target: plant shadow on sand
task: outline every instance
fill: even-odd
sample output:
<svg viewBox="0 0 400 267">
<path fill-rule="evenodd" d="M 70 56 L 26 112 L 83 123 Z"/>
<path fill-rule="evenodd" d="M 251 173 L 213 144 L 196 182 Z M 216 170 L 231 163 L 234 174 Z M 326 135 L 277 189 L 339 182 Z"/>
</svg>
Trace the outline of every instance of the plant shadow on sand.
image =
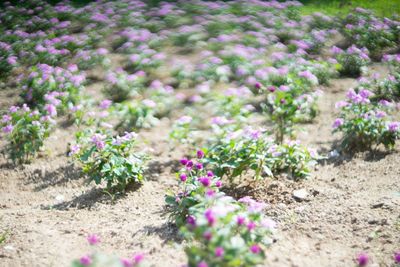
<svg viewBox="0 0 400 267">
<path fill-rule="evenodd" d="M 160 226 L 145 226 L 141 229 L 136 232 L 135 235 L 139 233 L 146 233 L 146 235 L 157 235 L 162 241 L 163 239 L 163 244 L 166 244 L 172 242 L 176 243 L 180 243 L 184 240 L 182 236 L 179 234 L 179 230 L 176 226 L 176 225 L 172 223 L 167 221 Z"/>
<path fill-rule="evenodd" d="M 55 205 L 43 206 L 42 205 L 42 209 L 68 210 L 69 208 L 84 209 L 89 209 L 97 203 L 109 204 L 112 205 L 121 199 L 125 198 L 129 192 L 134 192 L 138 190 L 143 184 L 131 184 L 126 187 L 125 193 L 119 193 L 115 192 L 115 189 L 110 190 L 113 192 L 107 192 L 102 188 L 94 187 L 69 201 L 65 201 Z"/>
<path fill-rule="evenodd" d="M 44 172 L 44 175 L 42 175 L 42 170 L 38 169 L 33 172 L 33 174 L 38 174 L 41 179 L 39 185 L 37 180 L 38 179 L 29 179 L 29 183 L 38 184 L 33 190 L 37 192 L 45 189 L 52 186 L 59 185 L 63 185 L 69 182 L 74 180 L 78 180 L 84 177 L 81 171 L 73 164 L 68 164 L 70 165 L 61 166 L 58 168 L 49 172 Z"/>
<path fill-rule="evenodd" d="M 146 179 L 151 181 L 155 181 L 159 180 L 159 176 L 164 173 L 169 167 L 170 169 L 169 173 L 168 171 L 168 176 L 170 173 L 174 173 L 178 171 L 180 166 L 179 160 L 169 160 L 164 162 L 157 161 L 153 161 L 149 162 L 148 167 L 145 174 Z"/>
<path fill-rule="evenodd" d="M 387 156 L 394 153 L 400 152 L 396 150 L 386 150 L 380 147 L 373 149 L 366 148 L 362 149 L 353 149 L 346 151 L 342 150 L 340 144 L 340 140 L 335 140 L 330 149 L 322 149 L 317 152 L 321 155 L 327 155 L 327 157 L 318 160 L 318 164 L 323 165 L 332 165 L 332 164 L 336 167 L 344 164 L 345 163 L 350 161 L 355 158 L 360 157 L 369 162 L 376 162 L 382 160 Z M 330 155 L 330 153 L 335 152 L 336 150 L 337 155 Z"/>
</svg>

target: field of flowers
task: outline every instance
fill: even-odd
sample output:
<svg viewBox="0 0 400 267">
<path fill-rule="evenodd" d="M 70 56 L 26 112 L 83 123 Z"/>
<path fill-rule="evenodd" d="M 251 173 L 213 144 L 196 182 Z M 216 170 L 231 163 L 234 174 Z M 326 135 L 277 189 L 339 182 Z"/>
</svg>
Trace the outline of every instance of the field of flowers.
<svg viewBox="0 0 400 267">
<path fill-rule="evenodd" d="M 277 266 L 400 266 L 400 23 L 398 14 L 382 17 L 367 9 L 356 8 L 344 16 L 336 17 L 317 12 L 304 16 L 301 3 L 253 0 L 161 2 L 155 5 L 143 0 L 94 1 L 80 6 L 64 0 L 54 5 L 42 0 L 0 2 L 0 266 L 56 266 L 91 267 L 176 266 L 202 267 Z"/>
</svg>

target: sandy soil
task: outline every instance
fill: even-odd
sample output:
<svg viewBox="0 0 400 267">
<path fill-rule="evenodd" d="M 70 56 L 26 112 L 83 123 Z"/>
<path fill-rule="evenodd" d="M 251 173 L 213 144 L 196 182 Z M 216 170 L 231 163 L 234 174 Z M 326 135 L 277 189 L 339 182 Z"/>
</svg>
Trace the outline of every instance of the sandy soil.
<svg viewBox="0 0 400 267">
<path fill-rule="evenodd" d="M 182 146 L 171 147 L 166 138 L 172 123 L 166 118 L 157 127 L 140 132 L 144 141 L 139 145 L 153 155 L 146 182 L 112 201 L 99 187 L 88 183 L 66 156 L 67 143 L 73 140 L 74 126 L 60 127 L 53 133 L 40 157 L 31 164 L 17 167 L 8 164 L 4 158 L 0 158 L 0 233 L 8 232 L 6 241 L 0 245 L 0 266 L 68 266 L 71 260 L 91 250 L 84 239 L 88 233 L 98 233 L 102 240 L 100 247 L 104 252 L 127 256 L 139 251 L 145 252 L 152 266 L 180 266 L 186 262 L 183 245 L 174 226 L 169 224 L 164 212 L 164 194 L 176 186 L 175 173 L 179 159 L 188 149 Z M 367 251 L 373 258 L 373 266 L 391 266 L 393 252 L 400 248 L 400 183 L 399 148 L 393 153 L 358 154 L 354 156 L 345 155 L 321 161 L 311 178 L 302 182 L 293 182 L 284 178 L 262 181 L 254 189 L 243 185 L 236 190 L 238 195 L 250 194 L 271 204 L 266 212 L 279 222 L 279 235 L 277 241 L 267 253 L 268 257 L 264 266 L 354 266 L 354 256 L 361 251 Z M 334 119 L 334 103 L 344 97 L 345 91 L 357 82 L 353 79 L 334 79 L 329 87 L 323 88 L 324 93 L 320 101 L 321 112 L 314 123 L 303 125 L 299 137 L 303 142 L 312 146 L 324 155 L 333 150 L 339 137 L 331 134 L 331 124 Z M 2 109 L 16 98 L 9 91 L 0 91 Z M 305 189 L 310 195 L 305 199 L 299 202 L 291 196 L 295 189 Z M 87 89 L 91 96 L 101 89 L 101 82 L 97 81 Z M 0 140 L 0 147 L 4 146 L 4 140 Z"/>
</svg>

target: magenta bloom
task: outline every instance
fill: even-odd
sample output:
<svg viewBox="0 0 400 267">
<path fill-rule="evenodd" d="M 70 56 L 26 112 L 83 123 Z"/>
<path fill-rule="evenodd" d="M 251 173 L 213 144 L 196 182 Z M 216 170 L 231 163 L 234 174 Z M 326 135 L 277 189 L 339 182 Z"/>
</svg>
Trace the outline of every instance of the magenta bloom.
<svg viewBox="0 0 400 267">
<path fill-rule="evenodd" d="M 8 125 L 7 125 L 4 127 L 2 129 L 4 133 L 11 133 L 12 132 L 14 127 L 12 127 L 14 126 L 10 124 Z"/>
<path fill-rule="evenodd" d="M 394 132 L 398 131 L 398 130 L 400 126 L 400 122 L 390 122 L 388 125 L 388 129 L 390 132 Z"/>
<path fill-rule="evenodd" d="M 207 176 L 209 177 L 213 177 L 214 175 L 212 171 L 207 171 Z"/>
<path fill-rule="evenodd" d="M 261 89 L 261 83 L 257 82 L 256 82 L 254 86 L 255 86 L 256 89 Z"/>
<path fill-rule="evenodd" d="M 180 160 L 180 163 L 183 165 L 187 165 L 188 161 L 188 159 L 184 158 Z"/>
<path fill-rule="evenodd" d="M 400 251 L 396 251 L 398 252 L 395 252 L 394 256 L 394 260 L 396 264 L 400 264 Z"/>
<path fill-rule="evenodd" d="M 243 225 L 245 222 L 245 218 L 240 216 L 238 217 L 237 218 L 237 224 L 239 225 Z"/>
<path fill-rule="evenodd" d="M 92 260 L 90 256 L 88 255 L 84 255 L 86 256 L 81 257 L 79 261 L 81 265 L 82 264 L 84 266 L 90 266 L 92 264 Z"/>
<path fill-rule="evenodd" d="M 202 183 L 202 185 L 206 187 L 210 186 L 211 182 L 209 178 L 210 177 L 200 177 L 199 180 L 200 183 Z"/>
<path fill-rule="evenodd" d="M 358 255 L 356 259 L 358 266 L 366 266 L 368 264 L 369 260 L 369 255 L 364 252 L 363 252 L 359 254 Z"/>
<path fill-rule="evenodd" d="M 224 254 L 224 249 L 221 247 L 217 247 L 215 250 L 215 256 L 218 257 L 222 257 Z"/>
<path fill-rule="evenodd" d="M 335 129 L 343 125 L 344 124 L 344 120 L 340 118 L 339 118 L 335 119 L 335 120 L 332 127 Z"/>
<path fill-rule="evenodd" d="M 254 254 L 259 254 L 261 251 L 261 249 L 259 245 L 257 244 L 255 244 L 250 247 L 250 251 Z"/>
<path fill-rule="evenodd" d="M 189 215 L 186 220 L 186 222 L 190 225 L 195 226 L 196 222 L 196 221 L 195 217 L 191 216 L 192 215 Z"/>
<path fill-rule="evenodd" d="M 90 245 L 95 245 L 101 242 L 100 241 L 100 240 L 99 236 L 98 236 L 95 234 L 91 234 L 87 236 L 87 240 Z"/>
<path fill-rule="evenodd" d="M 203 158 L 205 154 L 202 150 L 198 150 L 197 153 L 197 157 L 198 159 L 202 159 Z"/>
<path fill-rule="evenodd" d="M 209 225 L 211 226 L 216 222 L 216 218 L 211 209 L 207 209 L 205 213 L 205 216 L 207 220 Z"/>
<path fill-rule="evenodd" d="M 218 180 L 215 184 L 216 187 L 220 188 L 222 185 L 222 181 Z"/>
<path fill-rule="evenodd" d="M 204 233 L 203 236 L 205 240 L 210 241 L 212 237 L 212 233 L 208 231 Z"/>
<path fill-rule="evenodd" d="M 140 264 L 140 261 L 141 263 L 144 259 L 144 254 L 142 253 L 137 253 L 133 255 L 133 261 L 135 265 Z"/>
<path fill-rule="evenodd" d="M 181 173 L 183 174 L 180 174 L 180 179 L 183 183 L 184 182 L 187 180 L 187 175 L 185 173 Z"/>
<path fill-rule="evenodd" d="M 99 106 L 101 109 L 105 109 L 109 108 L 112 103 L 112 101 L 107 99 L 104 100 L 102 100 L 99 105 Z"/>
<path fill-rule="evenodd" d="M 196 169 L 200 170 L 204 168 L 203 167 L 202 163 L 196 163 L 195 165 Z"/>
<path fill-rule="evenodd" d="M 133 263 L 131 259 L 125 258 L 121 258 L 120 260 L 123 266 L 126 267 L 132 267 L 133 265 Z"/>
<path fill-rule="evenodd" d="M 256 226 L 255 222 L 251 221 L 247 224 L 247 227 L 250 232 L 251 231 L 255 229 L 256 227 Z"/>
<path fill-rule="evenodd" d="M 197 266 L 198 267 L 208 267 L 208 264 L 204 261 L 200 262 Z"/>
</svg>

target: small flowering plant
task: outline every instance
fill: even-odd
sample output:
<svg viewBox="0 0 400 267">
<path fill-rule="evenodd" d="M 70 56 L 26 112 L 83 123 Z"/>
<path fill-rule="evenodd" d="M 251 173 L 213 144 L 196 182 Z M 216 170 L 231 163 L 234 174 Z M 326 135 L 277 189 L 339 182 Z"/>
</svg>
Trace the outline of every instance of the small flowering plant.
<svg viewBox="0 0 400 267">
<path fill-rule="evenodd" d="M 191 125 L 193 118 L 190 116 L 185 115 L 176 120 L 173 125 L 172 128 L 171 132 L 169 133 L 169 137 L 171 140 L 178 141 L 184 143 L 188 143 L 191 139 Z"/>
<path fill-rule="evenodd" d="M 76 65 L 71 65 L 66 69 L 58 67 L 54 67 L 44 64 L 39 64 L 31 68 L 30 74 L 25 77 L 22 77 L 20 84 L 23 90 L 21 96 L 29 104 L 35 106 L 43 106 L 47 100 L 45 96 L 58 91 L 58 96 L 53 95 L 53 97 L 57 97 L 61 100 L 61 104 L 59 107 L 66 111 L 69 104 L 73 105 L 78 103 L 80 99 L 80 93 L 83 89 L 83 85 L 85 80 L 85 75 L 80 74 Z"/>
<path fill-rule="evenodd" d="M 45 139 L 49 137 L 52 126 L 55 122 L 49 114 L 42 114 L 36 110 L 32 110 L 25 104 L 21 107 L 12 106 L 7 114 L 3 115 L 2 119 L 0 123 L 2 130 L 6 135 L 8 142 L 7 150 L 10 157 L 13 162 L 23 163 L 27 162 L 36 155 L 39 150 L 43 147 Z"/>
<path fill-rule="evenodd" d="M 117 129 L 121 130 L 120 129 L 128 131 L 134 130 L 142 128 L 150 128 L 155 125 L 160 121 L 154 116 L 157 111 L 157 103 L 150 99 L 145 99 L 141 101 L 134 100 L 136 101 L 124 102 L 116 105 L 116 113 L 120 119 Z"/>
<path fill-rule="evenodd" d="M 83 172 L 89 176 L 90 180 L 98 184 L 106 182 L 108 192 L 114 187 L 123 192 L 129 183 L 141 183 L 144 179 L 145 163 L 148 157 L 140 153 L 134 153 L 133 149 L 136 143 L 136 134 L 132 132 L 124 134 L 126 135 L 113 137 L 109 134 L 101 133 L 94 133 L 88 138 L 86 133 L 78 137 L 78 144 L 72 145 L 69 154 L 82 165 Z"/>
<path fill-rule="evenodd" d="M 276 138 L 276 142 L 281 143 L 284 141 L 285 136 L 293 137 L 295 123 L 303 121 L 311 121 L 317 114 L 317 108 L 316 101 L 319 94 L 315 93 L 305 94 L 299 95 L 288 86 L 281 86 L 278 88 L 271 86 L 267 88 L 269 92 L 267 96 L 267 100 L 263 107 L 264 112 L 267 113 L 276 126 L 275 130 Z"/>
<path fill-rule="evenodd" d="M 129 74 L 120 69 L 115 72 L 111 72 L 107 73 L 106 78 L 107 83 L 104 88 L 105 95 L 115 102 L 121 102 L 127 100 L 133 96 L 137 96 L 144 88 L 145 76 L 145 72 L 139 72 L 135 74 Z"/>
<path fill-rule="evenodd" d="M 254 200 L 248 197 L 243 198 L 238 201 L 221 193 L 209 197 L 203 202 L 189 209 L 191 214 L 185 226 L 181 228 L 181 231 L 188 240 L 191 241 L 185 251 L 188 257 L 188 265 L 191 266 L 255 266 L 262 263 L 265 258 L 264 249 L 270 245 L 273 241 L 272 237 L 275 230 L 275 222 L 264 216 L 262 212 L 265 205 Z"/>
<path fill-rule="evenodd" d="M 206 198 L 218 193 L 218 189 L 222 186 L 222 182 L 220 181 L 219 177 L 215 176 L 213 172 L 205 170 L 203 166 L 202 160 L 204 156 L 204 152 L 200 150 L 197 153 L 197 162 L 184 158 L 179 161 L 184 166 L 177 175 L 179 179 L 180 191 L 176 194 L 166 194 L 165 200 L 168 206 L 168 210 L 170 214 L 170 217 L 178 227 L 183 226 L 189 218 L 189 209 L 194 206 L 202 202 Z"/>
<path fill-rule="evenodd" d="M 71 265 L 71 267 L 101 267 L 106 266 L 121 267 L 144 267 L 148 265 L 145 259 L 145 255 L 142 253 L 136 253 L 129 257 L 125 257 L 121 258 L 114 256 L 107 255 L 97 251 L 97 246 L 100 241 L 97 235 L 92 234 L 87 237 L 88 244 L 93 248 L 93 252 L 88 254 L 84 255 L 78 259 L 74 260 Z"/>
<path fill-rule="evenodd" d="M 273 140 L 267 136 L 260 130 L 255 130 L 249 127 L 244 130 L 240 130 L 233 132 L 228 132 L 216 142 L 211 142 L 206 151 L 207 155 L 205 162 L 211 166 L 216 174 L 221 177 L 227 176 L 232 183 L 235 178 L 244 174 L 251 170 L 255 171 L 255 177 L 259 178 L 264 174 L 271 177 L 273 174 L 270 168 L 273 164 L 274 159 L 270 157 L 267 152 L 273 143 Z"/>
<path fill-rule="evenodd" d="M 338 102 L 335 106 L 340 109 L 340 114 L 333 124 L 334 132 L 343 132 L 342 147 L 347 150 L 354 149 L 360 150 L 371 149 L 373 145 L 379 146 L 378 145 L 383 144 L 386 148 L 390 149 L 394 147 L 396 140 L 400 138 L 400 122 L 392 121 L 389 114 L 392 104 L 385 100 L 380 101 L 377 103 L 371 103 L 370 99 L 374 94 L 370 91 L 365 89 L 361 90 L 357 93 L 352 89 L 347 92 L 347 100 Z"/>
<path fill-rule="evenodd" d="M 366 48 L 358 48 L 353 45 L 345 51 L 335 46 L 332 48 L 332 52 L 336 57 L 336 59 L 340 65 L 339 72 L 343 75 L 353 77 L 358 77 L 366 71 L 366 66 L 370 63 L 370 59 L 368 55 L 369 53 Z"/>
</svg>

